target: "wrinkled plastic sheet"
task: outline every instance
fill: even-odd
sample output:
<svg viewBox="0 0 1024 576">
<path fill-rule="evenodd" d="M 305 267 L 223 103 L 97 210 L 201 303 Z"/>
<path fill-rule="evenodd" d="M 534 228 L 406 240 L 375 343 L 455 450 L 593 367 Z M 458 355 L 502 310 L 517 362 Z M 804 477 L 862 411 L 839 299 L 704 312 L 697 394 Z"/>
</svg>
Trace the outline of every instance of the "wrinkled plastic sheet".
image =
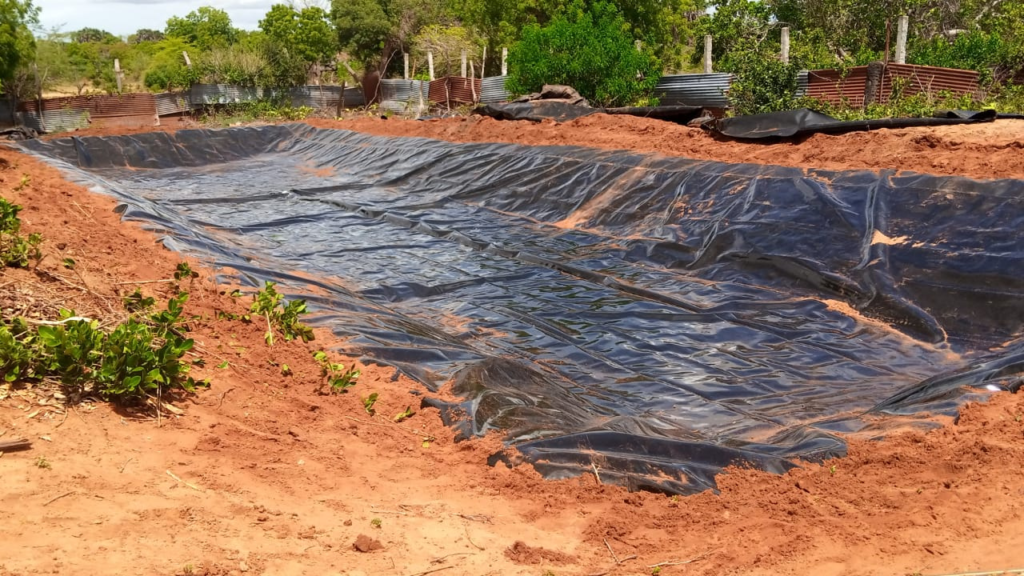
<svg viewBox="0 0 1024 576">
<path fill-rule="evenodd" d="M 274 279 L 289 296 L 308 298 L 320 326 L 328 327 L 345 343 L 339 350 L 398 368 L 433 391 L 450 382 L 459 402 L 426 401 L 465 436 L 503 429 L 520 455 L 495 454 L 494 461 L 529 461 L 550 478 L 600 471 L 602 481 L 685 494 L 714 486 L 714 475 L 730 463 L 783 472 L 798 459 L 818 460 L 846 453 L 840 433 L 879 435 L 895 426 L 929 425 L 929 414 L 953 414 L 962 401 L 1018 386 L 1024 361 L 1024 240 L 1024 183 L 864 171 L 845 172 L 712 162 L 578 148 L 454 143 L 288 126 L 27 141 L 20 146 L 122 202 L 123 217 L 161 233 L 168 247 L 206 260 L 249 287 Z"/>
<path fill-rule="evenodd" d="M 887 128 L 891 129 L 898 128 L 940 126 L 986 122 L 993 122 L 998 116 L 994 110 L 976 112 L 964 111 L 949 111 L 942 113 L 941 117 L 921 118 L 892 118 L 869 120 L 841 121 L 824 114 L 807 109 L 795 110 L 720 119 L 707 123 L 705 127 L 717 134 L 730 138 L 748 140 L 771 138 L 786 138 L 820 133 L 829 134 L 838 134 Z"/>
<path fill-rule="evenodd" d="M 686 124 L 700 116 L 703 110 L 701 107 L 683 106 L 595 108 L 562 102 L 538 100 L 540 101 L 518 103 L 490 104 L 476 108 L 473 113 L 501 120 L 525 120 L 537 122 L 548 120 L 559 122 L 566 122 L 598 113 L 635 116 L 661 120 L 681 124 Z"/>
</svg>

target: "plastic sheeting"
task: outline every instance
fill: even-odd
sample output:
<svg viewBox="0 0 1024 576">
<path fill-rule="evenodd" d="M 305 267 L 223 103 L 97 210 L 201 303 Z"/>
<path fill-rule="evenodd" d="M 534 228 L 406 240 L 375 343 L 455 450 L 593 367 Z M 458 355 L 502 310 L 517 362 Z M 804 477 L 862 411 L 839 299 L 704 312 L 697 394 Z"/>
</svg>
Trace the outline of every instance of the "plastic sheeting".
<svg viewBox="0 0 1024 576">
<path fill-rule="evenodd" d="M 380 137 L 290 125 L 24 142 L 21 146 L 122 200 L 123 216 L 164 234 L 167 247 L 210 260 L 252 287 L 269 278 L 316 308 L 316 321 L 344 339 L 344 351 L 397 367 L 433 390 L 449 381 L 462 403 L 432 401 L 449 423 L 468 435 L 501 428 L 523 457 L 551 478 L 586 473 L 596 464 L 605 482 L 682 493 L 706 489 L 723 466 L 740 462 L 782 472 L 796 459 L 843 455 L 846 446 L 835 432 L 882 433 L 891 426 L 930 422 L 912 414 L 951 412 L 978 387 L 1013 389 L 1024 366 L 1024 240 L 1024 183 L 861 171 L 845 172 L 708 162 L 569 147 L 528 147 Z"/>
<path fill-rule="evenodd" d="M 497 104 L 491 104 L 479 107 L 473 113 L 501 120 L 523 120 L 536 121 L 553 120 L 557 122 L 565 122 L 593 114 L 600 113 L 619 115 L 629 115 L 662 120 L 682 124 L 686 124 L 700 116 L 703 109 L 699 107 L 689 106 L 629 107 L 607 108 L 596 108 L 571 104 L 564 102 L 538 100 L 532 102 Z"/>
<path fill-rule="evenodd" d="M 997 115 L 994 110 L 975 112 L 953 111 L 943 113 L 942 117 L 924 118 L 892 118 L 868 120 L 842 121 L 808 109 L 799 109 L 787 111 L 719 119 L 705 125 L 712 131 L 723 136 L 738 139 L 751 139 L 782 138 L 819 133 L 836 134 L 885 128 L 902 128 L 928 126 L 937 126 L 995 121 Z"/>
</svg>

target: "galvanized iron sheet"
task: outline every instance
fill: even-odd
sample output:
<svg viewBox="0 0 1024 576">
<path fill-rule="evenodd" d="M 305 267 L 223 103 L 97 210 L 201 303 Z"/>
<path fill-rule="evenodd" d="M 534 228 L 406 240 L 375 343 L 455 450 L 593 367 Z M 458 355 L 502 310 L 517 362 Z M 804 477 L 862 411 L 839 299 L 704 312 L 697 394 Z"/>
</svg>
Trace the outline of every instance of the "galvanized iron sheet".
<svg viewBox="0 0 1024 576">
<path fill-rule="evenodd" d="M 488 104 L 507 102 L 512 97 L 505 88 L 506 76 L 496 76 L 481 79 L 481 90 L 479 99 L 481 103 Z"/>
<path fill-rule="evenodd" d="M 677 105 L 698 106 L 710 108 L 723 108 L 728 107 L 729 103 L 727 95 L 733 75 L 726 73 L 713 73 L 711 74 L 692 74 L 666 75 L 661 78 L 655 89 L 655 94 L 659 98 L 660 104 L 673 106 Z"/>
</svg>

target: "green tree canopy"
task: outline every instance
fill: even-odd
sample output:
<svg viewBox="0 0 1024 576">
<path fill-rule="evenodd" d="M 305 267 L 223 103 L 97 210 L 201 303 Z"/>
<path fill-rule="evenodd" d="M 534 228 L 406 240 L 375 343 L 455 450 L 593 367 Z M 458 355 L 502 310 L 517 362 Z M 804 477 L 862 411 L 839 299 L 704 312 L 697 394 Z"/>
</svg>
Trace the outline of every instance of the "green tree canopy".
<svg viewBox="0 0 1024 576">
<path fill-rule="evenodd" d="M 649 47 L 638 51 L 628 25 L 613 4 L 598 2 L 588 7 L 582 0 L 576 0 L 553 18 L 547 26 L 529 25 L 524 29 L 521 40 L 510 50 L 508 89 L 514 93 L 522 94 L 539 90 L 543 84 L 569 84 L 584 96 L 603 106 L 624 106 L 634 104 L 649 97 L 660 76 L 660 63 Z"/>
<path fill-rule="evenodd" d="M 13 79 L 19 66 L 33 58 L 35 50 L 35 40 L 30 28 L 38 24 L 39 9 L 33 5 L 32 0 L 0 0 L 0 89 Z"/>
<path fill-rule="evenodd" d="M 337 43 L 335 34 L 328 19 L 328 13 L 319 7 L 306 7 L 299 10 L 287 5 L 279 4 L 273 6 L 260 23 L 260 28 L 268 39 L 291 51 L 308 65 L 329 62 L 335 54 Z"/>
<path fill-rule="evenodd" d="M 138 30 L 132 35 L 129 38 L 129 42 L 133 44 L 137 44 L 145 42 L 159 42 L 165 38 L 165 34 L 159 30 L 147 29 L 143 28 Z"/>
<path fill-rule="evenodd" d="M 85 28 L 71 33 L 71 37 L 74 42 L 81 43 L 87 43 L 91 42 L 100 43 L 111 43 L 118 42 L 119 38 L 111 33 L 106 31 L 94 28 Z"/>
<path fill-rule="evenodd" d="M 239 32 L 233 27 L 229 16 L 225 11 L 207 6 L 203 6 L 183 17 L 172 17 L 167 21 L 165 32 L 167 37 L 182 39 L 201 50 L 208 50 L 215 47 L 229 46 L 235 43 Z"/>
</svg>

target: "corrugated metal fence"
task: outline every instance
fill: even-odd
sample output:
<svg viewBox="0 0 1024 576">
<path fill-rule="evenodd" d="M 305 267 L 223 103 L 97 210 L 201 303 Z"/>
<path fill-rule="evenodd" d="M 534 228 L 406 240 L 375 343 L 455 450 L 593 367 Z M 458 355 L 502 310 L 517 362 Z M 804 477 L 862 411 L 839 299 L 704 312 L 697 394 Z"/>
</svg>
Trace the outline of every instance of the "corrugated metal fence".
<svg viewBox="0 0 1024 576">
<path fill-rule="evenodd" d="M 727 95 L 732 79 L 732 75 L 727 73 L 713 73 L 709 74 L 684 74 L 663 76 L 655 88 L 655 94 L 659 99 L 661 105 L 672 106 L 678 105 L 693 106 L 699 106 L 709 108 L 726 108 L 729 104 Z"/>
<path fill-rule="evenodd" d="M 0 98 L 0 124 L 9 124 L 12 120 L 40 131 L 57 132 L 92 126 L 147 126 L 157 124 L 160 118 L 184 114 L 205 106 L 251 102 L 266 98 L 286 99 L 293 105 L 325 110 L 363 106 L 366 101 L 361 86 L 346 87 L 342 95 L 342 86 L 300 86 L 285 91 L 229 85 L 197 84 L 185 93 L 143 94 L 128 94 L 116 96 L 79 96 L 20 102 L 12 114 L 8 100 Z M 479 102 L 492 103 L 507 101 L 510 97 L 505 87 L 505 76 L 480 79 L 449 77 L 429 81 L 384 79 L 379 85 L 381 109 L 398 112 L 439 104 L 450 108 Z M 885 67 L 876 99 L 882 103 L 888 100 L 895 86 L 899 85 L 904 95 L 947 92 L 955 94 L 970 94 L 978 91 L 978 73 L 971 71 L 921 66 L 889 64 Z M 732 76 L 727 73 L 663 75 L 655 89 L 662 105 L 690 105 L 708 108 L 726 108 Z M 867 66 L 844 70 L 818 70 L 800 73 L 798 80 L 801 94 L 836 104 L 844 102 L 855 107 L 863 106 L 868 78 Z"/>
<path fill-rule="evenodd" d="M 975 71 L 913 65 L 890 64 L 886 65 L 882 75 L 878 93 L 874 99 L 880 103 L 887 103 L 892 95 L 894 86 L 898 83 L 903 83 L 902 94 L 906 96 L 924 93 L 934 95 L 945 92 L 955 95 L 973 94 L 979 90 L 979 74 Z M 818 70 L 809 72 L 807 95 L 833 104 L 845 103 L 856 108 L 864 106 L 868 79 L 868 66 L 858 66 L 845 71 L 835 70 Z"/>
</svg>

